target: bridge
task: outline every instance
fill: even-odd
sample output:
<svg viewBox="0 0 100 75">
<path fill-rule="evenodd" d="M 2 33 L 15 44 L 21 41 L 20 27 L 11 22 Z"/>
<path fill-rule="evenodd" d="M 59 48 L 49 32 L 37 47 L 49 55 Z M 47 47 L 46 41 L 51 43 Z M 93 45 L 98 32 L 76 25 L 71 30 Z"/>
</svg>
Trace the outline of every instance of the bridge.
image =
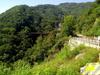
<svg viewBox="0 0 100 75">
<path fill-rule="evenodd" d="M 69 43 L 71 47 L 80 45 L 81 44 L 86 45 L 84 46 L 95 48 L 100 49 L 100 41 L 97 37 L 93 38 L 83 37 L 74 37 L 70 39 L 69 42 Z"/>
<path fill-rule="evenodd" d="M 32 32 L 29 34 L 36 35 L 45 35 L 51 33 L 49 32 Z"/>
</svg>

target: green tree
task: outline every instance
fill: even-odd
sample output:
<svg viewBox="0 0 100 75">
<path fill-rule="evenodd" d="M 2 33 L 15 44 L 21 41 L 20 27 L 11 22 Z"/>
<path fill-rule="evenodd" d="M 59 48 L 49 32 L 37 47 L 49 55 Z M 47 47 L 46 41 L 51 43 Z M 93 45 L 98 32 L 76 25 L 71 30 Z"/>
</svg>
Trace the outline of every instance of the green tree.
<svg viewBox="0 0 100 75">
<path fill-rule="evenodd" d="M 94 27 L 92 27 L 90 32 L 92 32 L 89 34 L 96 36 L 100 36 L 100 18 L 97 18 L 93 26 Z"/>
<path fill-rule="evenodd" d="M 13 64 L 13 69 L 10 75 L 32 75 L 30 69 L 31 71 L 31 69 L 30 65 L 26 62 L 22 60 L 20 60 L 16 62 Z"/>
<path fill-rule="evenodd" d="M 71 16 L 65 16 L 61 27 L 61 34 L 65 36 L 67 35 L 67 36 L 71 35 L 75 35 L 74 34 L 75 27 L 74 29 L 75 22 L 75 18 L 74 17 L 70 15 Z"/>
<path fill-rule="evenodd" d="M 100 4 L 100 0 L 96 0 L 96 3 L 99 4 Z"/>
<path fill-rule="evenodd" d="M 6 66 L 8 65 L 2 62 L 0 62 L 0 75 L 11 75 L 11 68 L 9 67 Z"/>
</svg>

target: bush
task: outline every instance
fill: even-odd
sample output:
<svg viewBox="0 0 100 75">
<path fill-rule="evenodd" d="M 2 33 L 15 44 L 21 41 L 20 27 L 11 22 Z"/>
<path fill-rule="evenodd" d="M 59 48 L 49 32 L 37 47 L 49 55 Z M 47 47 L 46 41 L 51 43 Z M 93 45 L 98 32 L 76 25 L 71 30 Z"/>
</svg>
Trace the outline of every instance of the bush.
<svg viewBox="0 0 100 75">
<path fill-rule="evenodd" d="M 34 67 L 33 68 L 31 72 L 32 72 L 32 75 L 80 75 L 80 68 L 88 63 L 96 61 L 96 60 L 98 57 L 98 55 L 99 51 L 95 49 L 91 48 L 85 47 L 81 45 L 81 46 L 78 47 L 71 51 L 69 48 L 69 47 L 66 46 L 58 53 L 57 54 L 54 60 L 53 58 L 51 61 L 45 62 L 39 65 L 37 65 Z M 81 53 L 85 53 L 84 54 L 82 57 L 82 58 L 75 59 L 75 56 Z"/>
<path fill-rule="evenodd" d="M 15 62 L 13 66 L 12 74 L 10 75 L 32 75 L 30 71 L 31 68 L 29 64 L 24 61 L 20 60 L 16 62 Z"/>
<path fill-rule="evenodd" d="M 0 63 L 0 75 L 10 75 L 11 74 L 11 70 L 8 66 L 7 68 L 7 65 L 1 62 Z"/>
</svg>

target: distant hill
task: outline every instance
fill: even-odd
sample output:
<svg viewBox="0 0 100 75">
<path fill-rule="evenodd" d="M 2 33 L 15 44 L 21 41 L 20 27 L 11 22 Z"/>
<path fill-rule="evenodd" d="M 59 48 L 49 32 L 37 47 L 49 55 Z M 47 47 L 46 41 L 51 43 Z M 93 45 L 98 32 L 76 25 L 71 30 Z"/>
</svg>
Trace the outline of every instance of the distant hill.
<svg viewBox="0 0 100 75">
<path fill-rule="evenodd" d="M 30 8 L 34 9 L 36 11 L 37 10 L 37 11 L 41 11 L 42 12 L 42 11 L 48 11 L 49 9 L 52 9 L 52 10 L 55 9 L 56 12 L 56 9 L 58 9 L 64 13 L 66 14 L 75 14 L 75 15 L 77 14 L 77 15 L 82 14 L 82 13 L 84 10 L 91 8 L 92 5 L 93 3 L 92 2 L 87 2 L 87 3 L 62 3 L 58 5 L 51 5 L 52 4 L 38 5 L 38 6 L 35 6 L 33 7 L 34 6 L 30 7 Z M 27 5 L 19 5 L 19 9 L 20 7 L 23 7 Z M 55 9 L 55 8 L 57 8 Z M 16 7 L 16 6 L 15 7 Z M 12 9 L 12 8 L 11 9 Z"/>
<path fill-rule="evenodd" d="M 88 11 L 88 9 L 92 7 L 92 3 L 63 3 L 59 5 L 39 5 L 34 7 L 30 7 L 26 5 L 22 5 L 16 6 L 8 10 L 0 15 L 0 23 L 4 22 L 3 23 L 3 24 L 7 22 L 7 24 L 13 25 L 15 28 L 17 24 L 18 25 L 19 22 L 22 26 L 26 24 L 27 25 L 29 26 L 29 24 L 32 29 L 33 27 L 33 31 L 44 31 L 49 30 L 49 31 L 55 28 L 55 27 L 60 21 L 64 15 L 77 15 L 75 16 L 79 15 L 84 14 Z"/>
<path fill-rule="evenodd" d="M 91 2 L 87 2 L 89 3 L 63 3 L 57 6 L 66 14 L 79 15 L 85 14 L 87 12 L 83 12 L 89 10 L 93 5 L 93 3 Z"/>
</svg>

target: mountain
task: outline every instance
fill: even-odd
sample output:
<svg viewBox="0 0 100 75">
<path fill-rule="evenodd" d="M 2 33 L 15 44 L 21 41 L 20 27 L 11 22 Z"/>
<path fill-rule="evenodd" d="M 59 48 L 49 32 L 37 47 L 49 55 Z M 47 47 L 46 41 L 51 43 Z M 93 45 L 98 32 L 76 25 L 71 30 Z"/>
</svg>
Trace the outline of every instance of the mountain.
<svg viewBox="0 0 100 75">
<path fill-rule="evenodd" d="M 12 8 L 1 14 L 0 15 L 0 75 L 80 75 L 80 67 L 84 66 L 85 64 L 90 62 L 94 62 L 98 60 L 98 55 L 100 51 L 96 49 L 88 47 L 85 47 L 82 45 L 73 49 L 68 45 L 69 41 L 72 37 L 77 37 L 77 33 L 90 36 L 99 36 L 100 34 L 100 4 L 94 2 L 92 3 L 65 3 L 58 5 L 40 5 L 33 7 L 28 6 L 26 5 L 22 5 L 16 6 Z"/>
<path fill-rule="evenodd" d="M 41 34 L 31 34 L 36 32 L 40 33 L 44 33 L 49 32 L 56 30 L 57 27 L 59 27 L 59 23 L 63 20 L 64 15 L 71 15 L 78 16 L 85 13 L 82 13 L 83 11 L 87 9 L 87 10 L 91 8 L 92 3 L 78 3 L 80 4 L 74 3 L 62 3 L 64 4 L 56 5 L 39 5 L 34 7 L 30 7 L 26 5 L 22 5 L 16 6 L 12 8 L 1 14 L 0 15 L 0 53 L 1 51 L 2 55 L 0 55 L 0 60 L 4 61 L 5 62 L 12 62 L 22 58 L 25 57 L 25 54 L 29 48 L 31 48 L 35 44 L 37 37 Z M 9 49 L 9 50 L 6 49 L 10 48 Z M 51 45 L 50 46 L 51 48 Z"/>
<path fill-rule="evenodd" d="M 70 15 L 70 14 L 73 15 L 81 15 L 87 13 L 84 11 L 88 11 L 92 6 L 93 8 L 93 3 L 89 2 L 85 3 L 63 3 L 57 6 L 64 12 L 64 13 Z"/>
<path fill-rule="evenodd" d="M 44 31 L 49 30 L 49 31 L 53 29 L 54 29 L 54 28 L 60 21 L 63 17 L 63 15 L 79 15 L 84 14 L 83 11 L 88 10 L 90 7 L 91 9 L 92 3 L 78 3 L 80 4 L 74 3 L 62 3 L 64 4 L 56 5 L 41 5 L 33 7 L 28 7 L 30 6 L 24 5 L 16 6 L 8 10 L 0 15 L 0 21 L 1 25 L 3 23 L 5 25 L 4 23 L 8 24 L 11 23 L 9 24 L 14 26 L 12 27 L 16 27 L 18 31 L 17 25 L 19 25 L 20 28 L 19 29 L 24 27 L 26 25 L 30 26 L 33 32 L 34 31 Z"/>
</svg>

